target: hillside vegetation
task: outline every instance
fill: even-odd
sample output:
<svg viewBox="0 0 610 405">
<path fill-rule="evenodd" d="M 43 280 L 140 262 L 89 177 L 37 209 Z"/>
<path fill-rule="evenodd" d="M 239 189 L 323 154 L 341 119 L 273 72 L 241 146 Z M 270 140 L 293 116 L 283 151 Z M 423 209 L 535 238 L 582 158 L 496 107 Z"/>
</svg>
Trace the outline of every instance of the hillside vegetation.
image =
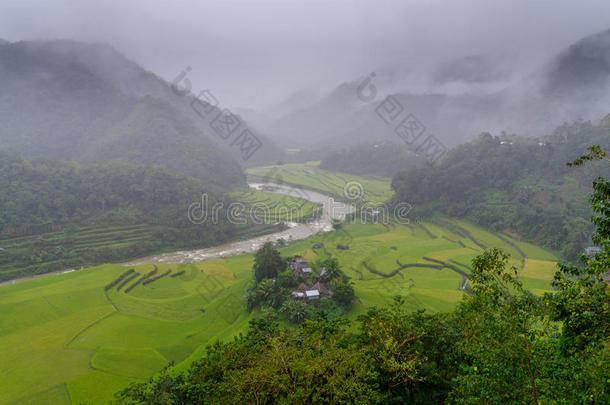
<svg viewBox="0 0 610 405">
<path fill-rule="evenodd" d="M 85 166 L 48 159 L 27 159 L 8 152 L 0 152 L 0 188 L 4 191 L 0 196 L 0 245 L 4 250 L 0 251 L 0 281 L 75 266 L 122 260 L 155 252 L 181 248 L 196 248 L 220 243 L 250 233 L 264 232 L 268 227 L 264 225 L 253 227 L 246 224 L 239 226 L 229 223 L 223 209 L 219 214 L 217 223 L 192 224 L 187 215 L 190 204 L 200 201 L 204 192 L 207 196 L 209 208 L 220 200 L 227 202 L 217 188 L 208 186 L 196 179 L 159 166 L 120 162 Z"/>
<path fill-rule="evenodd" d="M 425 216 L 437 211 L 453 217 L 469 219 L 492 230 L 519 235 L 527 240 L 559 252 L 569 260 L 576 260 L 584 247 L 591 243 L 590 238 L 592 228 L 589 224 L 591 212 L 586 198 L 591 191 L 591 179 L 596 174 L 609 175 L 608 168 L 598 163 L 585 168 L 571 169 L 565 163 L 573 160 L 591 144 L 610 145 L 610 116 L 596 125 L 586 122 L 562 126 L 552 136 L 536 139 L 507 136 L 495 137 L 485 133 L 476 140 L 456 147 L 437 166 L 424 165 L 396 174 L 391 182 L 397 200 L 413 204 L 413 214 Z"/>
<path fill-rule="evenodd" d="M 407 148 L 407 146 L 385 141 L 381 141 L 374 144 L 361 144 L 327 154 L 320 163 L 320 167 L 325 170 L 343 172 L 358 175 L 373 175 L 390 177 L 399 171 L 406 170 L 419 163 L 424 161 L 423 157 L 418 156 Z"/>
</svg>

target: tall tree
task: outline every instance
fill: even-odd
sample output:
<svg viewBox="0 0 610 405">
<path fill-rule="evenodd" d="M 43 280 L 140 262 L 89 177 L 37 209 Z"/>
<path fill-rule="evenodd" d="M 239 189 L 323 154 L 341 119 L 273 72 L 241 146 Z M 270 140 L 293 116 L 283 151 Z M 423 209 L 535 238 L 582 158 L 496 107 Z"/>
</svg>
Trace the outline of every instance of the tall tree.
<svg viewBox="0 0 610 405">
<path fill-rule="evenodd" d="M 254 268 L 255 278 L 257 283 L 266 278 L 277 278 L 278 273 L 285 269 L 286 263 L 281 257 L 279 252 L 271 242 L 266 242 L 261 249 L 258 250 L 255 256 Z"/>
</svg>

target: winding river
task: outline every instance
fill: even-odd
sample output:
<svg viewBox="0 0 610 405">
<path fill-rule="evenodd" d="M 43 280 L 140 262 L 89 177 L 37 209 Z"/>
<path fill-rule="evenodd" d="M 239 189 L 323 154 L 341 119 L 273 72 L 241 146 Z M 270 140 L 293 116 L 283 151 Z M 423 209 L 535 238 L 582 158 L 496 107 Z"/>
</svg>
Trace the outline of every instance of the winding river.
<svg viewBox="0 0 610 405">
<path fill-rule="evenodd" d="M 297 188 L 290 186 L 271 183 L 249 183 L 250 187 L 259 190 L 263 190 L 280 194 L 306 199 L 314 203 L 322 205 L 322 212 L 319 219 L 306 223 L 287 222 L 288 229 L 270 234 L 232 242 L 212 247 L 187 251 L 179 251 L 154 255 L 134 260 L 123 264 L 127 266 L 151 263 L 192 263 L 233 256 L 258 250 L 266 242 L 282 239 L 288 242 L 306 238 L 320 232 L 327 232 L 333 230 L 332 219 L 343 220 L 347 214 L 356 210 L 353 205 L 336 201 L 331 197 L 318 192 Z"/>
</svg>

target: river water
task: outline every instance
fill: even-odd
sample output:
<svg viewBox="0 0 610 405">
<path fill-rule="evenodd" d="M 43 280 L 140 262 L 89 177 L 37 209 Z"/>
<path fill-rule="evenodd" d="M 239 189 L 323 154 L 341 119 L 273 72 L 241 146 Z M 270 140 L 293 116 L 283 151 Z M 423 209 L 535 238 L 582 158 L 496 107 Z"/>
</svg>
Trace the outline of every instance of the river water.
<svg viewBox="0 0 610 405">
<path fill-rule="evenodd" d="M 306 223 L 286 222 L 288 228 L 282 231 L 216 246 L 201 249 L 185 251 L 179 251 L 154 255 L 124 263 L 126 266 L 151 263 L 194 263 L 218 258 L 222 258 L 255 251 L 259 249 L 265 242 L 282 239 L 288 242 L 306 238 L 320 232 L 333 231 L 332 219 L 343 220 L 347 214 L 355 210 L 354 206 L 346 203 L 335 201 L 332 197 L 313 191 L 297 188 L 290 186 L 271 183 L 249 183 L 250 187 L 259 190 L 263 190 L 285 195 L 302 198 L 318 204 L 322 204 L 322 212 L 319 218 L 313 221 Z"/>
</svg>

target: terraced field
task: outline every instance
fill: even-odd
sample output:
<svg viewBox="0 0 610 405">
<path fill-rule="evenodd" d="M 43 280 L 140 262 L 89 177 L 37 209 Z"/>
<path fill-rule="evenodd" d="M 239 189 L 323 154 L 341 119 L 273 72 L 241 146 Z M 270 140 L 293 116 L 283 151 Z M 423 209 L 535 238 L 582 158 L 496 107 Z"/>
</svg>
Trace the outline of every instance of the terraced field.
<svg viewBox="0 0 610 405">
<path fill-rule="evenodd" d="M 162 228 L 158 226 L 141 224 L 142 225 L 132 225 L 105 227 L 83 227 L 72 229 L 62 229 L 55 232 L 48 232 L 35 235 L 20 236 L 0 239 L 0 246 L 4 248 L 6 253 L 17 256 L 21 254 L 30 255 L 35 251 L 39 252 L 39 263 L 43 263 L 52 268 L 56 263 L 46 257 L 45 252 L 49 252 L 55 249 L 69 249 L 74 257 L 86 254 L 92 255 L 95 250 L 103 248 L 128 248 L 142 242 L 149 240 L 152 234 Z M 3 263 L 0 256 L 0 281 L 21 276 L 22 269 L 15 266 L 12 262 Z M 61 265 L 61 260 L 56 264 Z"/>
<path fill-rule="evenodd" d="M 206 344 L 218 339 L 226 339 L 245 330 L 251 315 L 246 311 L 243 298 L 244 289 L 251 279 L 252 253 L 189 265 L 136 265 L 131 273 L 125 266 L 106 265 L 56 276 L 0 287 L 0 373 L 0 404 L 27 401 L 38 403 L 104 403 L 112 398 L 112 394 L 131 382 L 145 379 L 173 360 L 181 370 L 204 352 Z M 303 255 L 313 260 L 330 256 L 337 257 L 346 273 L 352 278 L 359 301 L 350 313 L 350 318 L 362 313 L 369 307 L 388 304 L 396 294 L 405 296 L 412 307 L 436 311 L 451 310 L 468 289 L 467 278 L 471 259 L 486 247 L 499 246 L 512 254 L 512 264 L 521 269 L 521 279 L 537 294 L 549 289 L 556 259 L 546 251 L 503 235 L 496 235 L 469 223 L 439 217 L 428 223 L 405 225 L 346 224 L 340 230 L 299 241 L 281 249 L 283 255 Z M 349 250 L 337 250 L 337 244 L 349 245 Z M 323 248 L 312 248 L 322 242 Z"/>
<path fill-rule="evenodd" d="M 53 232 L 0 239 L 0 245 L 4 250 L 0 251 L 0 282 L 69 268 L 75 268 L 92 263 L 99 263 L 119 257 L 108 252 L 121 252 L 123 258 L 140 256 L 154 252 L 168 251 L 168 247 L 154 237 L 155 233 L 168 232 L 168 227 L 151 224 L 137 224 L 120 226 L 74 226 Z M 259 222 L 255 225 L 250 221 L 237 229 L 233 236 L 235 240 L 248 238 L 269 233 L 278 228 L 270 224 L 277 217 L 270 217 L 266 223 Z M 287 197 L 287 204 L 292 207 L 301 206 L 306 215 L 313 215 L 317 205 L 309 203 L 305 204 L 304 200 Z M 63 255 L 55 255 L 58 251 Z"/>
<path fill-rule="evenodd" d="M 106 265 L 56 276 L 0 287 L 0 376 L 0 403 L 26 402 L 39 403 L 106 403 L 116 391 L 130 382 L 146 378 L 172 361 L 181 362 L 199 349 L 202 344 L 214 339 L 226 339 L 244 328 L 250 315 L 245 310 L 242 297 L 245 284 L 249 280 L 251 261 L 249 257 L 236 257 L 228 263 L 221 260 L 195 265 L 159 265 L 155 274 L 149 276 L 148 280 L 161 276 L 149 283 L 141 279 L 156 268 L 151 265 L 136 266 L 132 272 L 110 288 L 105 288 L 129 269 L 119 265 Z"/>
<path fill-rule="evenodd" d="M 551 290 L 550 282 L 556 270 L 556 258 L 548 252 L 530 244 L 518 241 L 506 235 L 492 233 L 467 222 L 439 217 L 430 222 L 409 225 L 393 224 L 388 226 L 356 223 L 344 225 L 338 232 L 317 235 L 313 238 L 295 243 L 283 249 L 285 254 L 300 254 L 312 260 L 330 256 L 338 258 L 344 270 L 353 280 L 356 293 L 360 301 L 350 315 L 354 316 L 364 312 L 368 306 L 389 304 L 395 295 L 405 295 L 412 307 L 436 311 L 451 310 L 468 290 L 467 278 L 469 273 L 472 259 L 489 247 L 500 247 L 511 255 L 510 263 L 520 270 L 520 276 L 526 287 L 538 294 Z M 349 250 L 337 249 L 338 244 L 349 246 Z M 322 243 L 324 248 L 313 249 L 317 243 Z"/>
<path fill-rule="evenodd" d="M 292 222 L 306 222 L 315 218 L 321 211 L 320 205 L 300 198 L 259 190 L 250 189 L 246 191 L 230 193 L 231 198 L 245 205 L 245 209 L 243 216 L 252 221 L 268 223 L 274 223 L 287 221 Z"/>
<path fill-rule="evenodd" d="M 361 197 L 367 202 L 373 205 L 382 203 L 391 198 L 390 180 L 386 178 L 357 176 L 344 173 L 327 171 L 319 168 L 319 162 L 309 162 L 304 164 L 290 164 L 279 166 L 273 166 L 248 169 L 246 172 L 251 180 L 257 181 L 264 180 L 271 182 L 281 182 L 300 186 L 318 191 L 331 196 L 338 200 L 346 200 L 345 190 L 347 186 L 350 193 L 359 194 L 362 190 Z M 358 190 L 358 185 L 363 186 Z"/>
<path fill-rule="evenodd" d="M 51 226 L 41 227 L 32 234 L 17 235 L 10 237 L 0 237 L 0 247 L 4 249 L 0 253 L 0 282 L 39 273 L 81 266 L 90 263 L 101 263 L 100 258 L 107 258 L 108 248 L 142 255 L 162 251 L 164 247 L 159 243 L 153 244 L 155 233 L 167 232 L 167 227 L 151 224 L 135 224 L 120 226 L 81 226 L 73 225 L 65 228 L 60 225 L 53 231 Z M 241 214 L 248 224 L 261 224 L 255 226 L 245 225 L 234 234 L 234 239 L 242 239 L 252 236 L 268 233 L 275 228 L 262 224 L 274 224 L 285 221 L 304 222 L 316 217 L 320 209 L 318 205 L 303 199 L 257 190 L 249 190 L 231 193 L 230 197 L 235 201 L 244 204 L 246 210 Z M 54 254 L 63 251 L 62 255 Z"/>
</svg>

